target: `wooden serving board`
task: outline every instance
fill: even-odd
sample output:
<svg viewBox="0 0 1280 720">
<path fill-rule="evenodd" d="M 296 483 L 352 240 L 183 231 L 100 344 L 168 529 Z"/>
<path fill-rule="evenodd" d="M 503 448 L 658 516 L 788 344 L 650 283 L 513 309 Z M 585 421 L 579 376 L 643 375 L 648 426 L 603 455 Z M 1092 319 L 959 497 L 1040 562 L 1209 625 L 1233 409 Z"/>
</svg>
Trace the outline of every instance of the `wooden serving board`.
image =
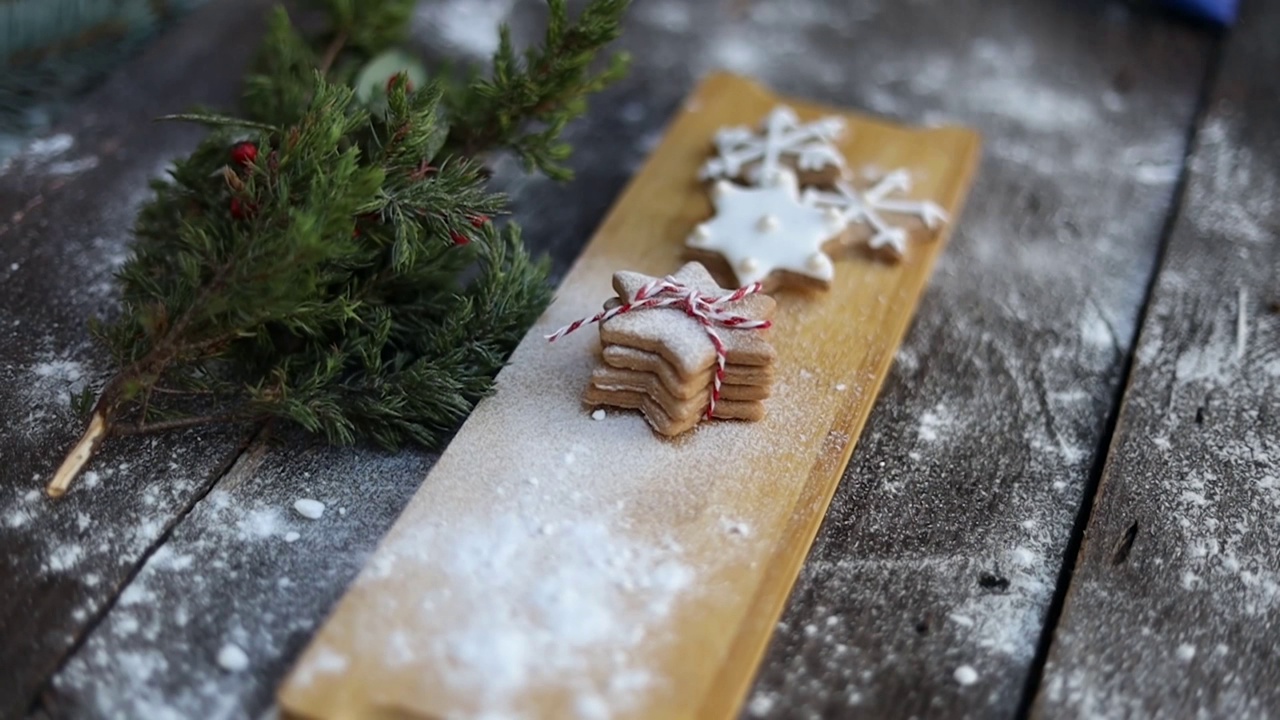
<svg viewBox="0 0 1280 720">
<path fill-rule="evenodd" d="M 672 442 L 654 435 L 638 414 L 611 410 L 599 421 L 580 403 L 599 345 L 594 328 L 549 345 L 542 336 L 575 319 L 594 313 L 611 294 L 611 275 L 624 268 L 663 276 L 682 265 L 684 237 L 712 212 L 707 193 L 696 177 L 717 128 L 756 123 L 779 102 L 789 103 L 804 120 L 841 113 L 850 123 L 841 146 L 852 168 L 910 169 L 914 183 L 910 197 L 936 201 L 956 219 L 978 161 L 979 138 L 966 128 L 913 129 L 777 97 L 744 78 L 716 74 L 698 88 L 567 276 L 556 301 L 527 335 L 498 379 L 498 392 L 478 406 L 281 688 L 278 698 L 286 715 L 309 718 L 727 718 L 736 713 L 950 228 L 915 232 L 906 261 L 893 265 L 856 252 L 837 260 L 835 282 L 829 292 L 780 292 L 772 339 L 778 352 L 777 379 L 766 419 L 758 423 L 712 422 Z"/>
</svg>

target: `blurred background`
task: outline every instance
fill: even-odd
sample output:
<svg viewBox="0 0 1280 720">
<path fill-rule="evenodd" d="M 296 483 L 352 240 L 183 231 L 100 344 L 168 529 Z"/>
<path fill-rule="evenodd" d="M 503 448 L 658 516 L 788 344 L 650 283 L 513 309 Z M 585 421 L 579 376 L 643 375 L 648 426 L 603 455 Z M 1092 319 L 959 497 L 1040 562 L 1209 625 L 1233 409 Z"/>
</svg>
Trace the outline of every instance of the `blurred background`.
<svg viewBox="0 0 1280 720">
<path fill-rule="evenodd" d="M 0 82 L 0 162 L 18 151 L 25 141 L 47 130 L 62 116 L 71 101 L 93 86 L 182 15 L 202 3 L 220 0 L 0 0 L 0 60 L 4 64 Z M 424 0 L 425 14 L 435 16 L 445 34 L 467 43 L 467 36 L 491 38 L 493 24 L 517 10 L 517 5 L 539 6 L 538 0 L 486 0 L 464 3 Z M 681 31 L 689 23 L 697 6 L 727 5 L 744 17 L 752 12 L 752 0 L 636 0 L 635 11 L 649 14 Z M 1131 0 L 1123 5 L 1153 7 L 1212 25 L 1226 25 L 1234 20 L 1236 0 Z M 798 19 L 808 14 L 804 6 L 826 4 L 797 2 L 787 12 Z"/>
</svg>

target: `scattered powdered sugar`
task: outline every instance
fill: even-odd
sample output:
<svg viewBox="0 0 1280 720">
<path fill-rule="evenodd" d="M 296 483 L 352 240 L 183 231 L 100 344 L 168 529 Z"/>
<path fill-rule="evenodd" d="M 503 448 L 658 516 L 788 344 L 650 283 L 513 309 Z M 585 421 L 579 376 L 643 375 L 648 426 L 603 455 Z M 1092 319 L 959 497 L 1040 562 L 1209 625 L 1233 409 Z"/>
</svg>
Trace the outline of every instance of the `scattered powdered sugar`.
<svg viewBox="0 0 1280 720">
<path fill-rule="evenodd" d="M 26 159 L 35 162 L 45 162 L 60 156 L 70 150 L 75 145 L 75 140 L 69 133 L 60 133 L 44 138 L 33 139 L 24 150 L 23 155 Z"/>
<path fill-rule="evenodd" d="M 94 717 L 201 718 L 216 720 L 256 716 L 266 698 L 264 688 L 274 685 L 298 652 L 297 639 L 309 636 L 353 578 L 386 527 L 425 474 L 430 455 L 408 450 L 393 455 L 369 450 L 314 447 L 301 451 L 294 447 L 246 453 L 157 548 L 120 595 L 120 600 L 53 681 L 59 692 Z M 347 516 L 327 512 L 323 523 L 313 523 L 295 514 L 290 505 L 301 495 L 325 498 L 348 509 Z M 246 672 L 232 672 L 222 666 L 219 655 L 225 645 L 235 645 L 251 660 Z M 115 519 L 102 517 L 91 532 L 109 533 Z M 282 543 L 304 544 L 295 551 L 283 551 Z M 84 583 L 105 584 L 102 578 L 85 576 Z M 203 458 L 193 464 L 206 468 L 216 463 Z M 96 560 L 93 568 L 114 567 Z M 76 501 L 74 492 L 60 502 Z"/>
<path fill-rule="evenodd" d="M 229 672 L 240 672 L 246 670 L 250 664 L 250 659 L 243 649 L 233 643 L 226 643 L 219 651 L 217 657 L 217 662 L 220 667 Z"/>
<path fill-rule="evenodd" d="M 25 419 L 17 425 L 19 429 L 31 433 L 51 419 L 69 415 L 70 399 L 84 389 L 88 380 L 85 368 L 82 362 L 48 352 L 28 368 L 26 374 L 15 383 L 15 390 L 24 400 Z"/>
<path fill-rule="evenodd" d="M 236 524 L 242 535 L 249 539 L 258 539 L 270 537 L 279 534 L 280 527 L 282 522 L 279 511 L 274 508 L 258 508 L 250 511 Z M 222 491 L 213 491 L 224 498 L 228 496 Z"/>
<path fill-rule="evenodd" d="M 316 520 L 323 516 L 326 506 L 323 502 L 308 498 L 296 500 L 293 506 L 295 511 L 300 515 L 311 520 Z"/>
<path fill-rule="evenodd" d="M 637 712 L 653 694 L 684 680 L 669 674 L 671 653 L 719 653 L 729 647 L 697 645 L 679 629 L 710 612 L 744 612 L 754 584 L 728 583 L 730 568 L 750 567 L 762 573 L 773 550 L 770 541 L 785 523 L 806 477 L 759 479 L 755 470 L 768 455 L 795 454 L 821 461 L 839 455 L 849 440 L 829 443 L 827 430 L 841 397 L 822 392 L 815 403 L 792 388 L 832 385 L 832 378 L 798 375 L 808 360 L 781 367 L 766 419 L 758 423 L 712 422 L 673 442 L 657 437 L 638 413 L 618 411 L 596 421 L 580 401 L 595 362 L 596 333 L 578 333 L 548 345 L 539 337 L 599 306 L 608 291 L 612 271 L 598 260 L 579 267 L 579 280 L 568 284 L 499 377 L 497 394 L 481 403 L 455 439 L 332 620 L 335 627 L 357 623 L 362 629 L 339 647 L 322 631 L 295 679 L 303 694 L 320 650 L 341 655 L 358 673 L 427 683 L 450 689 L 427 710 L 444 714 L 517 716 L 535 689 L 569 693 L 572 710 L 589 719 Z"/>
<path fill-rule="evenodd" d="M 538 542 L 547 535 L 527 526 L 520 515 L 502 515 L 458 535 L 451 532 L 444 569 L 451 582 L 447 589 L 425 595 L 423 609 L 432 610 L 437 602 L 464 601 L 471 610 L 461 624 L 425 649 L 451 668 L 450 680 L 470 692 L 502 697 L 533 684 L 563 681 L 565 673 L 595 674 L 602 662 L 612 680 L 606 687 L 581 687 L 580 700 L 602 693 L 620 704 L 658 680 L 645 669 L 631 667 L 630 649 L 645 638 L 645 629 L 668 615 L 676 595 L 690 586 L 693 571 L 681 561 L 679 548 L 654 546 L 625 536 L 609 526 L 610 518 L 567 525 L 549 542 Z"/>
<path fill-rule="evenodd" d="M 1228 239 L 1236 243 L 1264 245 L 1276 241 L 1276 231 L 1274 221 L 1277 197 L 1280 193 L 1280 176 L 1271 162 L 1255 158 L 1247 146 L 1238 141 L 1233 112 L 1221 110 L 1206 122 L 1197 135 L 1198 148 L 1191 162 L 1196 181 L 1189 186 L 1192 200 L 1196 203 L 1196 211 L 1186 215 L 1205 236 L 1204 242 L 1222 242 Z"/>
<path fill-rule="evenodd" d="M 98 166 L 99 160 L 96 156 L 90 155 L 70 160 L 61 160 L 75 145 L 74 137 L 66 133 L 60 133 L 43 138 L 34 139 L 16 155 L 0 160 L 0 175 L 4 175 L 16 167 L 20 171 L 30 173 L 40 173 L 53 176 L 64 176 L 78 174 Z"/>
<path fill-rule="evenodd" d="M 939 404 L 931 410 L 926 412 L 921 416 L 918 434 L 921 440 L 932 442 L 937 441 L 941 434 L 945 432 L 950 419 L 949 413 L 945 405 Z"/>
</svg>

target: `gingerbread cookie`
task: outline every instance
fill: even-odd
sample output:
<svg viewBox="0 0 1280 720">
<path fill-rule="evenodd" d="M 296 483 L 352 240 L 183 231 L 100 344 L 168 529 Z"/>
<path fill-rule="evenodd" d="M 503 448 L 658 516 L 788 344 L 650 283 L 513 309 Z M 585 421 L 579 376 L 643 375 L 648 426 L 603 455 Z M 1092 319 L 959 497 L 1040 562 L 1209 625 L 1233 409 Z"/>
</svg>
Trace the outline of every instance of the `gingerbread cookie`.
<svg viewBox="0 0 1280 720">
<path fill-rule="evenodd" d="M 661 405 L 646 394 L 623 391 L 606 391 L 590 386 L 584 394 L 584 402 L 591 407 L 605 406 L 639 410 L 653 429 L 663 435 L 671 437 L 687 432 L 707 418 L 701 411 L 680 417 L 673 417 L 667 414 Z M 758 402 L 742 402 L 722 400 L 716 404 L 712 417 L 722 419 L 757 421 L 764 417 L 764 406 Z"/>
<path fill-rule="evenodd" d="M 678 395 L 667 388 L 655 375 L 601 366 L 592 373 L 591 384 L 602 390 L 614 390 L 645 393 L 661 404 L 670 415 L 684 415 L 691 411 L 705 410 L 709 403 L 711 387 L 709 383 L 696 388 L 690 384 L 687 396 Z M 768 387 L 723 384 L 719 398 L 723 401 L 758 402 L 767 398 L 772 390 Z"/>
<path fill-rule="evenodd" d="M 770 395 L 775 353 L 766 336 L 776 306 L 772 299 L 761 295 L 758 283 L 732 291 L 718 286 L 701 264 L 691 262 L 669 277 L 657 278 L 631 272 L 615 273 L 614 286 L 620 297 L 610 300 L 600 314 L 574 323 L 547 337 L 552 341 L 589 323 L 599 323 L 604 364 L 595 370 L 583 399 L 590 406 L 606 405 L 640 410 L 654 430 L 666 436 L 678 435 L 694 427 L 702 419 L 723 418 L 753 421 L 765 416 L 762 401 Z"/>
<path fill-rule="evenodd" d="M 619 345 L 610 345 L 603 348 L 601 355 L 605 364 L 617 368 L 655 374 L 673 393 L 678 394 L 685 380 L 681 378 L 675 368 L 658 354 Z M 768 387 L 774 382 L 774 369 L 772 365 L 740 365 L 726 364 L 724 379 L 725 387 L 736 385 Z M 709 368 L 701 375 L 695 375 L 693 379 L 703 385 L 710 385 L 714 369 Z"/>
<path fill-rule="evenodd" d="M 680 376 L 687 377 L 708 369 L 717 363 L 717 347 L 708 338 L 706 326 L 694 315 L 676 303 L 637 312 L 622 312 L 600 322 L 600 334 L 603 345 L 617 344 L 658 354 L 674 366 Z M 724 326 L 715 328 L 715 333 L 723 344 L 726 364 L 757 366 L 772 365 L 776 356 L 765 335 L 754 328 Z M 685 293 L 693 292 L 704 298 L 729 297 L 735 291 L 720 287 L 700 263 L 690 262 L 668 278 Z M 767 322 L 771 320 L 776 308 L 774 299 L 756 292 L 717 305 L 717 312 Z M 634 305 L 642 299 L 641 292 L 659 279 L 638 273 L 625 271 L 614 274 L 613 286 L 620 302 L 609 306 Z"/>
</svg>

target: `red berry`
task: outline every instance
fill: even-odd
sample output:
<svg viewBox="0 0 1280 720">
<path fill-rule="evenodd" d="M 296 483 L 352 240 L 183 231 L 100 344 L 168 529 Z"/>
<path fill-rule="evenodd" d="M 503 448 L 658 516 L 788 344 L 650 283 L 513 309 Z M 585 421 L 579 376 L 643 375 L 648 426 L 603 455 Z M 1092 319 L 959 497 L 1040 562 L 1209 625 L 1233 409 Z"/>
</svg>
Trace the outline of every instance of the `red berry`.
<svg viewBox="0 0 1280 720">
<path fill-rule="evenodd" d="M 490 218 L 488 216 L 481 214 L 471 216 L 470 221 L 473 227 L 477 228 L 481 228 L 489 222 Z"/>
<path fill-rule="evenodd" d="M 257 159 L 258 149 L 254 143 L 247 141 L 243 141 L 232 146 L 231 153 L 231 157 L 234 162 L 242 167 L 250 165 Z"/>
<path fill-rule="evenodd" d="M 401 78 L 403 78 L 404 86 L 407 93 L 412 93 L 414 89 L 413 83 L 412 82 L 405 73 L 398 73 L 388 78 L 386 85 L 386 90 L 389 94 L 397 84 L 399 84 Z"/>
<path fill-rule="evenodd" d="M 237 219 L 241 220 L 246 218 L 253 214 L 256 209 L 255 205 L 251 203 L 244 203 L 238 198 L 233 197 L 230 201 L 229 209 L 232 216 Z"/>
<path fill-rule="evenodd" d="M 454 230 L 451 234 L 451 238 L 454 244 L 458 246 L 467 245 L 471 240 L 469 237 Z"/>
</svg>

